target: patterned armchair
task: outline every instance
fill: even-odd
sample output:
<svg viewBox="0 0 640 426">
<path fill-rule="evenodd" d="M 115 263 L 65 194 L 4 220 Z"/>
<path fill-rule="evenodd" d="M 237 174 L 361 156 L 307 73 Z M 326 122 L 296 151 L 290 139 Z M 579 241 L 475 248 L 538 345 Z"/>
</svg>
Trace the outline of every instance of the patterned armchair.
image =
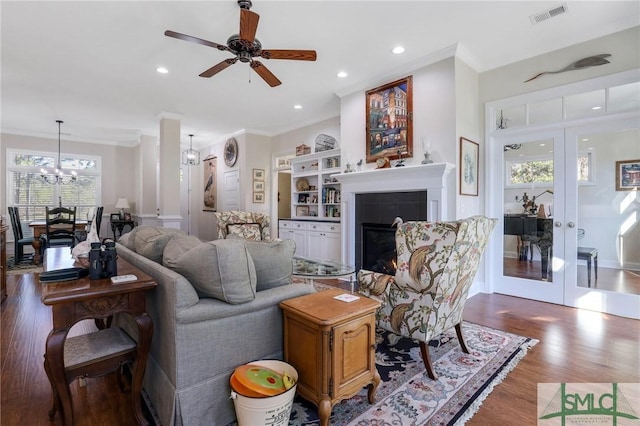
<svg viewBox="0 0 640 426">
<path fill-rule="evenodd" d="M 395 334 L 411 338 L 419 341 L 422 356 L 429 378 L 437 379 L 431 364 L 428 349 L 428 342 L 450 328 L 455 327 L 462 350 L 468 353 L 461 330 L 464 305 L 490 234 L 497 221 L 483 216 L 475 216 L 463 220 L 448 222 L 408 222 L 400 224 L 396 232 L 397 268 L 395 276 L 363 270 L 358 272 L 359 292 L 366 296 L 379 300 L 382 304 L 377 314 L 377 325 Z"/>
<path fill-rule="evenodd" d="M 231 235 L 249 240 L 264 241 L 271 241 L 270 228 L 270 223 L 269 214 L 262 212 L 255 212 L 235 211 L 216 212 L 215 215 L 217 221 L 218 239 L 224 239 Z"/>
</svg>

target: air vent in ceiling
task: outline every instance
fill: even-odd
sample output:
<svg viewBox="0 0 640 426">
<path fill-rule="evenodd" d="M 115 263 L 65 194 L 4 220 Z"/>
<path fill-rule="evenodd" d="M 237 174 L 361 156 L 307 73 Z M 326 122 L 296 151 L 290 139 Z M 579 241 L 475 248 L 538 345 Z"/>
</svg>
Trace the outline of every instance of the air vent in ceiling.
<svg viewBox="0 0 640 426">
<path fill-rule="evenodd" d="M 568 11 L 567 3 L 563 3 L 563 4 L 546 10 L 542 12 L 532 15 L 529 17 L 532 23 L 532 24 L 536 24 L 548 19 L 552 18 L 565 13 Z"/>
</svg>

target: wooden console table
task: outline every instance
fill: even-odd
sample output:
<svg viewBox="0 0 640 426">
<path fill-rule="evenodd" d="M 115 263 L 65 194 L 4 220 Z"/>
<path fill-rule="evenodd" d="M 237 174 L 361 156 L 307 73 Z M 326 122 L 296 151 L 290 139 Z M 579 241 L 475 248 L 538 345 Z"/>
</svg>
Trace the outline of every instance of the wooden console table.
<svg viewBox="0 0 640 426">
<path fill-rule="evenodd" d="M 298 372 L 297 392 L 301 396 L 317 405 L 321 426 L 327 426 L 332 408 L 335 404 L 358 393 L 365 386 L 369 386 L 368 393 L 369 403 L 374 404 L 376 391 L 381 379 L 375 365 L 375 312 L 380 305 L 377 301 L 361 296 L 354 302 L 344 302 L 333 298 L 337 295 L 346 293 L 341 290 L 327 290 L 279 302 L 284 312 L 284 346 L 285 358 Z"/>
<path fill-rule="evenodd" d="M 136 222 L 132 220 L 110 220 L 110 224 L 113 235 L 114 241 L 117 241 L 116 230 L 121 237 L 124 232 L 125 227 L 129 227 L 129 230 L 132 230 L 136 226 Z"/>
<path fill-rule="evenodd" d="M 119 284 L 113 284 L 110 279 L 91 280 L 87 277 L 77 280 L 54 283 L 42 283 L 41 302 L 52 307 L 53 327 L 47 338 L 44 367 L 52 387 L 54 405 L 49 413 L 51 421 L 56 411 L 60 410 L 64 425 L 74 425 L 73 410 L 69 388 L 69 383 L 80 377 L 98 377 L 117 370 L 124 363 L 133 363 L 133 373 L 131 389 L 132 405 L 137 422 L 141 425 L 148 424 L 142 412 L 141 403 L 142 382 L 153 332 L 153 324 L 145 309 L 145 292 L 154 288 L 157 284 L 153 279 L 124 260 L 118 258 L 118 271 L 119 275 L 132 274 L 137 276 L 136 281 Z M 138 328 L 138 344 L 119 328 L 106 328 L 93 333 L 67 338 L 70 328 L 79 321 L 86 319 L 108 320 L 114 313 L 128 313 L 134 318 Z M 45 251 L 45 259 L 50 256 L 68 262 L 65 256 L 60 255 L 61 251 L 69 248 L 52 248 Z M 68 263 L 61 266 L 52 261 L 45 260 L 45 266 L 51 270 L 68 267 Z M 86 347 L 92 348 L 91 353 L 87 353 Z"/>
</svg>

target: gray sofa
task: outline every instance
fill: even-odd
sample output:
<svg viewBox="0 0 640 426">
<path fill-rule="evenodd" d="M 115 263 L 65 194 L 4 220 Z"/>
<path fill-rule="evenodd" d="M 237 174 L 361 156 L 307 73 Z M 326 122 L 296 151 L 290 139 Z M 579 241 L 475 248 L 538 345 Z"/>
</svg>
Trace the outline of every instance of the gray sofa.
<svg viewBox="0 0 640 426">
<path fill-rule="evenodd" d="M 146 308 L 154 323 L 154 332 L 144 380 L 144 387 L 162 425 L 227 425 L 235 420 L 235 412 L 230 395 L 229 378 L 235 367 L 259 359 L 283 359 L 283 319 L 278 303 L 283 300 L 314 292 L 313 287 L 305 284 L 290 284 L 292 247 L 286 242 L 269 243 L 226 240 L 204 242 L 176 230 L 153 227 L 138 227 L 118 240 L 117 251 L 119 256 L 156 279 L 158 287 L 148 293 Z M 123 315 L 115 319 L 116 324 L 121 326 L 135 338 L 138 334 L 129 316 Z M 223 287 L 207 295 L 207 284 L 215 282 Z M 225 281 L 233 280 L 237 275 L 241 277 L 225 289 Z M 193 286 L 191 281 L 202 281 L 206 277 L 208 282 Z M 287 283 L 274 283 L 274 279 L 285 279 Z M 246 288 L 247 292 L 238 292 L 236 288 Z M 218 299 L 230 298 L 230 302 Z"/>
</svg>

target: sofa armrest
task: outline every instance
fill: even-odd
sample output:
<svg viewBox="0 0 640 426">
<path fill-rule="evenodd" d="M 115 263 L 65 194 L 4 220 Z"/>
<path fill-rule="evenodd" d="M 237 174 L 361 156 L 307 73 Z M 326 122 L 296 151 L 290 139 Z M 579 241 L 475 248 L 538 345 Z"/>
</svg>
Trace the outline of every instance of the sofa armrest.
<svg viewBox="0 0 640 426">
<path fill-rule="evenodd" d="M 383 307 L 387 302 L 390 288 L 395 282 L 394 277 L 390 275 L 361 269 L 357 274 L 358 288 L 358 292 L 365 296 L 378 301 L 379 301 Z"/>
</svg>

